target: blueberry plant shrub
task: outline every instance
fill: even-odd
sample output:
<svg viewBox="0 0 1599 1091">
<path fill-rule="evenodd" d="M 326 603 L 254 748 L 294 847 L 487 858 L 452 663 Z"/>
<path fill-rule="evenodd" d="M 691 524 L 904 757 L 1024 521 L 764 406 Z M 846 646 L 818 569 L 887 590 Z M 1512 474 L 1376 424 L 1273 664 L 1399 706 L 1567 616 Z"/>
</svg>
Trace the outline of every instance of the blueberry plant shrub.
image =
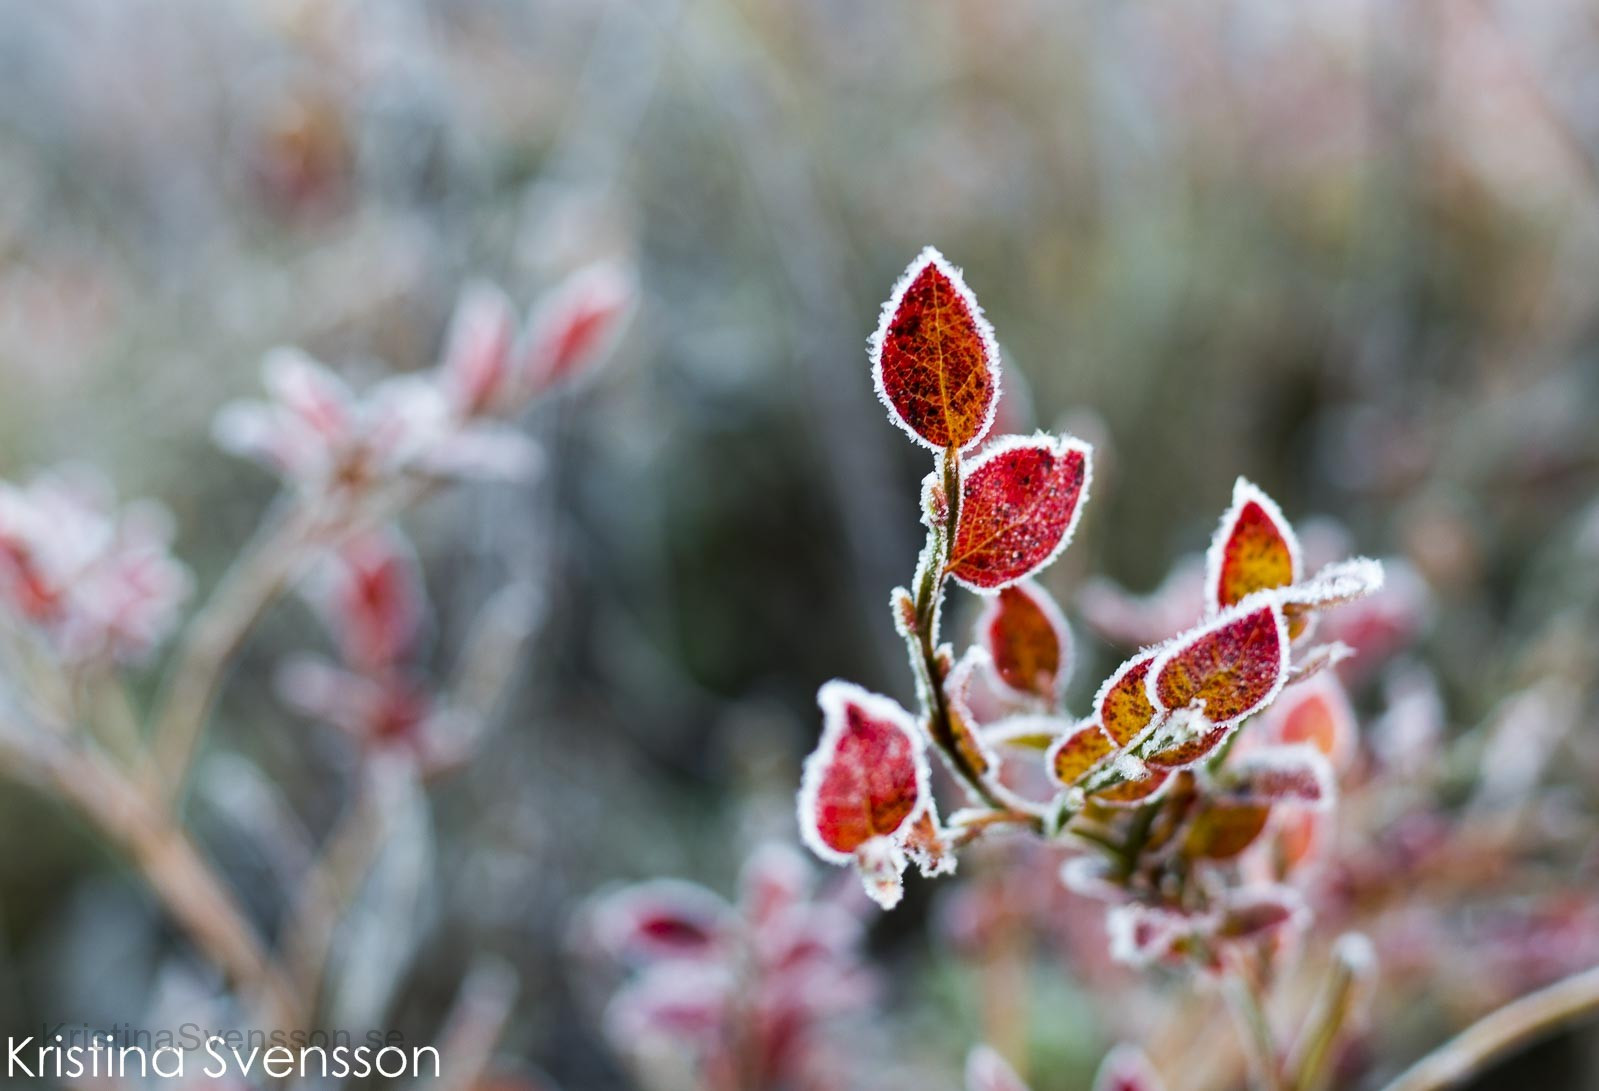
<svg viewBox="0 0 1599 1091">
<path fill-rule="evenodd" d="M 892 421 L 932 454 L 920 501 L 927 537 L 911 582 L 889 596 L 893 620 L 906 645 L 918 695 L 912 710 L 845 680 L 828 681 L 821 689 L 822 738 L 805 766 L 797 807 L 804 841 L 821 860 L 854 868 L 871 897 L 886 909 L 900 901 L 904 869 L 913 863 L 926 876 L 954 874 L 960 847 L 1007 828 L 1084 846 L 1063 871 L 1067 884 L 1104 902 L 1114 956 L 1132 965 L 1182 967 L 1221 984 L 1237 1010 L 1258 1085 L 1269 1088 L 1316 1086 L 1346 1003 L 1313 1012 L 1292 1055 L 1278 1047 L 1265 1028 L 1261 1007 L 1271 955 L 1290 946 L 1308 914 L 1299 893 L 1279 875 L 1239 866 L 1240 857 L 1283 815 L 1291 821 L 1324 813 L 1334 804 L 1333 762 L 1346 742 L 1337 731 L 1259 730 L 1272 706 L 1349 653 L 1343 645 L 1315 640 L 1318 613 L 1374 592 L 1383 582 L 1379 563 L 1358 557 L 1307 572 L 1294 528 L 1271 498 L 1241 478 L 1207 552 L 1203 622 L 1140 651 L 1105 678 L 1087 709 L 1073 713 L 1062 702 L 1072 654 L 1060 609 L 1033 578 L 1067 547 L 1092 487 L 1093 450 L 1070 435 L 990 435 L 1002 380 L 994 334 L 959 271 L 930 248 L 913 261 L 886 303 L 870 346 L 873 380 Z M 972 643 L 958 650 L 941 630 L 945 597 L 954 584 L 985 598 Z M 972 1087 L 1021 1086 L 996 1060 L 981 1052 L 972 1058 Z M 1101 1077 L 1105 1087 L 1154 1087 L 1141 1064 L 1120 1060 Z M 1345 978 L 1363 973 L 1362 944 L 1353 938 L 1339 948 Z M 948 772 L 959 797 L 941 806 L 934 793 L 933 760 Z M 1024 763 L 1041 763 L 1048 794 L 1022 789 Z"/>
<path fill-rule="evenodd" d="M 423 782 L 468 758 L 525 626 L 526 589 L 512 588 L 492 601 L 458 660 L 455 685 L 440 685 L 422 669 L 422 641 L 430 616 L 417 561 L 396 520 L 425 498 L 461 479 L 524 476 L 534 468 L 538 450 L 513 421 L 525 408 L 604 358 L 632 305 L 631 275 L 604 263 L 580 272 L 547 297 L 524 324 L 503 292 L 482 282 L 463 291 L 436 368 L 386 379 L 364 393 L 351 390 L 335 373 L 296 349 L 274 350 L 264 362 L 265 399 L 224 406 L 214 424 L 220 446 L 269 467 L 284 483 L 259 532 L 196 611 L 186 610 L 194 581 L 172 552 L 171 520 L 153 501 L 118 505 L 101 476 L 77 465 L 42 472 L 19 484 L 0 482 L 0 771 L 63 802 L 126 856 L 170 917 L 220 975 L 224 1017 L 276 1032 L 314 1027 L 329 990 L 330 941 L 385 836 L 385 798 L 395 781 Z M 306 864 L 269 895 L 278 927 L 267 930 L 201 847 L 184 812 L 199 743 L 234 657 L 271 606 L 293 588 L 303 593 L 330 634 L 334 655 L 300 654 L 281 666 L 280 688 L 291 707 L 344 733 L 356 768 L 344 814 L 320 844 L 297 846 Z M 501 972 L 463 985 L 462 1004 L 479 1013 L 510 1001 Z M 144 702 L 138 678 L 173 635 L 176 643 L 153 699 Z"/>
<path fill-rule="evenodd" d="M 976 872 L 944 887 L 932 928 L 941 949 L 979 957 L 985 1036 L 966 1056 L 967 1091 L 1026 1091 L 1019 963 L 1035 938 L 1067 957 L 1078 986 L 1122 1037 L 1143 1036 L 1103 1057 L 1093 1091 L 1176 1091 L 1253 1086 L 1261 1091 L 1325 1091 L 1379 1071 L 1372 1002 L 1399 1009 L 1453 981 L 1488 998 L 1485 1015 L 1395 1077 L 1385 1091 L 1443 1091 L 1529 1040 L 1599 1009 L 1598 938 L 1590 842 L 1568 866 L 1581 815 L 1551 821 L 1541 777 L 1553 744 L 1576 721 L 1578 702 L 1560 686 L 1538 685 L 1507 702 L 1479 755 L 1467 734 L 1446 745 L 1443 704 L 1427 670 L 1401 657 L 1427 615 L 1426 587 L 1409 566 L 1349 557 L 1344 533 L 1323 521 L 1296 529 L 1273 498 L 1240 477 L 1208 544 L 1145 597 L 1090 579 L 1076 601 L 1085 621 L 1108 641 L 1139 649 L 1098 684 L 1086 708 L 1067 707 L 1074 652 L 1063 612 L 1035 577 L 1067 548 L 1093 484 L 1093 449 L 1069 434 L 994 435 L 1002 378 L 994 335 L 959 271 L 928 248 L 896 284 L 869 345 L 873 382 L 891 420 L 931 454 L 919 500 L 927 535 L 911 581 L 888 598 L 915 683 L 913 708 L 842 679 L 820 687 L 821 735 L 801 774 L 796 808 L 802 840 L 817 858 L 846 870 L 819 884 L 770 846 L 751 860 L 736 900 L 679 880 L 653 880 L 598 895 L 579 918 L 586 981 L 608 993 L 607 1035 L 649 1091 L 812 1091 L 916 1085 L 927 1059 L 888 1064 L 862 1013 L 878 990 L 860 950 L 862 917 L 900 903 L 906 869 L 952 877 L 964 854 L 980 855 Z M 1361 732 L 1345 686 L 1390 657 L 1385 709 Z M 975 630 L 963 648 L 943 630 L 946 595 L 957 586 L 978 596 Z M 1475 793 L 1458 808 L 1458 771 L 1477 766 Z"/>
</svg>

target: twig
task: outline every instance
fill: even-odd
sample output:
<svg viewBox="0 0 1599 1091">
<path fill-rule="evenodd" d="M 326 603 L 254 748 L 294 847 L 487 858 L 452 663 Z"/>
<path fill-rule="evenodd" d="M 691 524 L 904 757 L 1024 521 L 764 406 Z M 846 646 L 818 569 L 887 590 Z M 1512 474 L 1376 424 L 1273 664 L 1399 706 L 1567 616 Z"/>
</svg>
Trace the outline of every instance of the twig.
<svg viewBox="0 0 1599 1091">
<path fill-rule="evenodd" d="M 474 965 L 463 983 L 440 1038 L 439 1053 L 446 1061 L 446 1069 L 442 1074 L 445 1091 L 463 1091 L 478 1085 L 492 1058 L 510 1015 L 519 987 L 515 971 L 506 963 L 486 958 Z"/>
<path fill-rule="evenodd" d="M 296 1027 L 301 1007 L 288 980 L 279 972 L 246 915 L 183 830 L 134 783 L 92 749 L 62 742 L 43 731 L 28 733 L 26 744 L 11 736 L 0 742 L 0 766 L 19 779 L 47 789 L 72 807 L 109 839 L 119 845 L 171 916 L 241 995 L 260 1007 L 262 1021 L 272 1029 Z"/>
<path fill-rule="evenodd" d="M 1326 1084 L 1329 1063 L 1334 1057 L 1334 1049 L 1360 1003 L 1361 983 L 1370 974 L 1373 958 L 1369 941 L 1362 935 L 1351 933 L 1340 937 L 1332 950 L 1332 961 L 1317 1000 L 1293 1049 L 1289 1062 L 1289 1087 L 1294 1091 L 1319 1091 Z"/>
<path fill-rule="evenodd" d="M 1594 967 L 1536 991 L 1492 1012 L 1426 1056 L 1386 1086 L 1383 1091 L 1435 1091 L 1455 1087 L 1493 1061 L 1560 1030 L 1573 1021 L 1599 1013 L 1599 967 Z"/>
<path fill-rule="evenodd" d="M 154 714 L 152 744 L 162 786 L 170 799 L 181 800 L 199 740 L 227 669 L 250 630 L 288 582 L 300 559 L 309 524 L 302 508 L 292 506 L 266 522 L 187 627 Z"/>
<path fill-rule="evenodd" d="M 1246 968 L 1234 966 L 1229 969 L 1224 987 L 1243 1045 L 1263 1091 L 1285 1091 L 1275 1036 L 1268 1020 L 1258 986 Z"/>
<path fill-rule="evenodd" d="M 927 543 L 914 580 L 916 587 L 913 600 L 915 628 L 904 635 L 916 670 L 920 677 L 923 701 L 922 716 L 933 742 L 944 756 L 950 768 L 976 798 L 992 810 L 1006 814 L 1000 821 L 1015 821 L 1013 816 L 1022 813 L 1019 803 L 1002 798 L 980 770 L 973 768 L 957 744 L 948 698 L 945 694 L 937 654 L 939 620 L 947 577 L 946 561 L 958 526 L 961 483 L 958 450 L 951 448 L 938 457 L 945 508 L 942 520 L 930 526 Z M 1043 832 L 1043 815 L 1027 815 L 1025 821 L 1037 832 Z"/>
<path fill-rule="evenodd" d="M 372 863 L 383 832 L 382 809 L 378 802 L 379 792 L 369 783 L 370 771 L 363 767 L 358 773 L 358 783 L 354 795 L 303 878 L 299 897 L 294 901 L 282 939 L 283 960 L 298 995 L 303 997 L 309 1014 L 314 1013 L 324 982 L 328 956 L 340 921 Z"/>
</svg>

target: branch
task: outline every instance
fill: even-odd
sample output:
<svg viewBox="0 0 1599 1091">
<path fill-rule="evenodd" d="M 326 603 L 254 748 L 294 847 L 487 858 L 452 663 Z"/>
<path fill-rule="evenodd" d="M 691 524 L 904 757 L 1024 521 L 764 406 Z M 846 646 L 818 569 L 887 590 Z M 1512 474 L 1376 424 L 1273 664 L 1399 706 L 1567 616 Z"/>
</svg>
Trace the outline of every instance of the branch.
<svg viewBox="0 0 1599 1091">
<path fill-rule="evenodd" d="M 174 920 L 247 1002 L 258 1004 L 263 1022 L 270 1028 L 296 1028 L 302 1009 L 288 980 L 280 973 L 245 913 L 181 827 L 159 809 L 140 788 L 94 751 L 33 732 L 25 743 L 11 735 L 0 740 L 0 765 L 7 773 L 51 792 L 79 812 L 92 826 L 123 849 L 148 886 Z"/>
<path fill-rule="evenodd" d="M 1527 995 L 1492 1012 L 1426 1056 L 1385 1087 L 1383 1091 L 1435 1091 L 1455 1087 L 1493 1061 L 1552 1034 L 1576 1020 L 1599 1013 L 1599 967 L 1594 967 Z"/>
<path fill-rule="evenodd" d="M 185 629 L 183 639 L 155 709 L 152 742 L 160 784 L 170 799 L 181 799 L 200 736 L 208 720 L 227 669 L 250 630 L 285 587 L 299 561 L 308 521 L 297 507 L 268 520 L 212 593 L 211 598 Z"/>
</svg>

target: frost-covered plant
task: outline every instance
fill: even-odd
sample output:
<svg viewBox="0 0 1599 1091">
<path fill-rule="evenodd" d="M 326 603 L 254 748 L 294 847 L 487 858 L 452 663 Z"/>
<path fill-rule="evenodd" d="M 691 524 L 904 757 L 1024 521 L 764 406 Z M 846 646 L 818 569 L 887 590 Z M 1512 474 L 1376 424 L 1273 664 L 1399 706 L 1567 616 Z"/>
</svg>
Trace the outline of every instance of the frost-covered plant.
<svg viewBox="0 0 1599 1091">
<path fill-rule="evenodd" d="M 1143 649 L 1103 680 L 1086 714 L 1073 715 L 1063 705 L 1072 652 L 1059 608 L 1033 578 L 1068 546 L 1092 483 L 1092 449 L 1074 436 L 1043 434 L 989 438 L 1001 381 L 995 338 L 962 274 L 929 247 L 912 263 L 886 303 L 870 348 L 874 382 L 892 420 L 934 455 L 920 505 L 928 536 L 910 587 L 894 589 L 889 606 L 909 651 L 919 699 L 914 711 L 847 681 L 829 681 L 818 694 L 824 722 L 820 743 L 806 763 L 797 805 L 803 839 L 825 861 L 854 866 L 871 896 L 887 909 L 898 903 L 908 862 L 929 876 L 953 873 L 959 847 L 1007 827 L 1089 847 L 1065 868 L 1068 884 L 1104 900 L 1116 957 L 1129 963 L 1186 966 L 1224 978 L 1238 1006 L 1261 1086 L 1286 1087 L 1291 1063 L 1262 1028 L 1260 962 L 1289 943 L 1307 914 L 1283 867 L 1255 866 L 1245 856 L 1265 836 L 1304 840 L 1335 801 L 1334 762 L 1348 755 L 1348 720 L 1314 679 L 1350 652 L 1342 644 L 1314 642 L 1317 614 L 1380 588 L 1383 567 L 1368 559 L 1340 561 L 1307 573 L 1294 529 L 1270 497 L 1240 478 L 1205 559 L 1205 617 L 1195 626 Z M 940 632 L 945 592 L 952 581 L 986 597 L 973 642 L 959 653 Z M 963 798 L 945 818 L 935 798 L 929 750 L 950 774 Z M 1275 713 L 1283 701 L 1309 708 L 1316 711 Z M 1317 1073 L 1305 1072 L 1292 1086 L 1309 1086 Z M 1338 1032 L 1307 1024 L 1305 1036 Z"/>
<path fill-rule="evenodd" d="M 861 963 L 861 897 L 815 890 L 811 864 L 788 847 L 770 843 L 757 850 L 745 865 L 736 904 L 703 887 L 683 880 L 650 880 L 598 896 L 579 917 L 578 949 L 586 959 L 604 963 L 596 976 L 626 975 L 606 1008 L 606 1034 L 648 1087 L 725 1091 L 758 1088 L 828 1089 L 839 1086 L 837 1054 L 828 1048 L 827 1026 L 869 1004 L 877 990 L 877 978 Z"/>
<path fill-rule="evenodd" d="M 322 1011 L 332 936 L 383 843 L 390 792 L 462 761 L 504 680 L 511 653 L 527 625 L 525 592 L 515 587 L 494 598 L 465 647 L 452 687 L 429 681 L 420 655 L 429 613 L 418 562 L 394 521 L 422 498 L 461 478 L 524 475 L 535 465 L 537 449 L 512 423 L 524 407 L 602 360 L 631 308 L 634 286 L 622 269 L 604 264 L 575 275 L 521 324 L 503 292 L 481 283 L 463 291 L 437 368 L 389 379 L 358 395 L 331 371 L 294 349 L 276 350 L 264 362 L 267 400 L 226 406 L 214 424 L 221 445 L 269 465 L 287 486 L 257 534 L 196 614 L 182 617 L 193 580 L 170 552 L 171 522 L 159 505 L 143 501 L 120 508 L 94 472 L 71 466 L 0 487 L 0 768 L 70 804 L 129 859 L 178 924 L 226 980 L 237 1017 L 268 1030 L 307 1030 Z M 292 846 L 306 866 L 274 894 L 278 934 L 267 934 L 196 843 L 183 812 L 197 745 L 230 665 L 256 622 L 286 590 L 302 588 L 334 640 L 338 661 L 297 655 L 279 673 L 289 704 L 350 734 L 358 757 L 344 816 L 318 845 Z M 497 969 L 469 975 L 461 1000 L 471 1035 L 496 1030 L 513 995 Z M 145 707 L 128 675 L 177 636 L 160 691 Z"/>
</svg>

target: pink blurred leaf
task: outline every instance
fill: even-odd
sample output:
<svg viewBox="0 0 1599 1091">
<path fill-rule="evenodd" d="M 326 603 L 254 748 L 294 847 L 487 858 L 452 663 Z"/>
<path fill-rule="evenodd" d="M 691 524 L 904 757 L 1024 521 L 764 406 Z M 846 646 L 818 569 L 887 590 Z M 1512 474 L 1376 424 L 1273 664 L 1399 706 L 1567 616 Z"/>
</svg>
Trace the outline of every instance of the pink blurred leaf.
<svg viewBox="0 0 1599 1091">
<path fill-rule="evenodd" d="M 609 957 L 626 962 L 712 957 L 729 941 L 729 930 L 734 927 L 731 909 L 725 901 L 704 887 L 678 879 L 654 879 L 623 888 L 597 901 L 588 912 L 588 927 L 598 949 Z"/>
<path fill-rule="evenodd" d="M 965 1071 L 966 1091 L 1028 1091 L 1027 1086 L 999 1053 L 987 1045 L 978 1045 L 968 1055 Z"/>
<path fill-rule="evenodd" d="M 1228 762 L 1222 784 L 1229 799 L 1268 805 L 1284 804 L 1323 809 L 1332 805 L 1335 792 L 1333 773 L 1327 758 L 1313 745 L 1306 743 L 1260 746 Z"/>
<path fill-rule="evenodd" d="M 1302 895 L 1293 888 L 1276 884 L 1262 884 L 1230 890 L 1223 901 L 1216 933 L 1219 939 L 1235 941 L 1252 941 L 1303 925 L 1309 917 Z"/>
<path fill-rule="evenodd" d="M 1263 718 L 1263 734 L 1281 743 L 1305 743 L 1314 747 L 1329 760 L 1335 770 L 1347 769 L 1354 758 L 1358 747 L 1358 726 L 1346 692 L 1336 676 L 1329 672 L 1317 674 L 1284 690 L 1274 702 Z"/>
<path fill-rule="evenodd" d="M 734 984 L 725 968 L 713 963 L 673 962 L 656 963 L 615 994 L 605 1014 L 606 1035 L 622 1050 L 647 1049 L 653 1043 L 674 1043 L 685 1049 L 699 1050 L 714 1045 L 725 1029 Z"/>
<path fill-rule="evenodd" d="M 1272 811 L 1269 804 L 1246 800 L 1217 800 L 1206 805 L 1191 821 L 1182 844 L 1184 855 L 1194 859 L 1227 860 L 1235 858 L 1255 843 L 1266 827 Z"/>
<path fill-rule="evenodd" d="M 1097 1072 L 1092 1091 L 1164 1091 L 1164 1085 L 1145 1054 L 1138 1047 L 1122 1044 L 1114 1048 L 1105 1058 Z"/>
<path fill-rule="evenodd" d="M 347 663 L 363 671 L 374 671 L 401 663 L 413 650 L 426 615 L 426 602 L 416 555 L 399 531 L 392 527 L 353 537 L 341 544 L 328 559 L 324 576 L 313 593 Z"/>
<path fill-rule="evenodd" d="M 1196 554 L 1179 559 L 1158 587 L 1144 595 L 1135 594 L 1103 577 L 1090 578 L 1076 597 L 1075 604 L 1079 613 L 1094 630 L 1111 642 L 1133 647 L 1154 645 L 1197 623 L 1205 614 L 1205 561 Z"/>
<path fill-rule="evenodd" d="M 1112 906 L 1107 912 L 1105 920 L 1112 958 L 1126 965 L 1137 967 L 1149 966 L 1170 956 L 1178 944 L 1192 933 L 1194 922 L 1187 916 L 1167 909 L 1135 903 Z"/>
<path fill-rule="evenodd" d="M 495 284 L 477 280 L 464 288 L 452 319 L 441 366 L 440 382 L 451 405 L 457 413 L 468 417 L 499 409 L 510 394 L 513 380 L 512 347 L 516 334 L 516 317 L 509 299 Z"/>
<path fill-rule="evenodd" d="M 604 358 L 618 337 L 635 302 L 637 289 L 633 272 L 619 264 L 604 261 L 577 272 L 541 302 L 530 322 L 524 368 L 529 393 L 539 393 L 590 370 Z"/>
</svg>

